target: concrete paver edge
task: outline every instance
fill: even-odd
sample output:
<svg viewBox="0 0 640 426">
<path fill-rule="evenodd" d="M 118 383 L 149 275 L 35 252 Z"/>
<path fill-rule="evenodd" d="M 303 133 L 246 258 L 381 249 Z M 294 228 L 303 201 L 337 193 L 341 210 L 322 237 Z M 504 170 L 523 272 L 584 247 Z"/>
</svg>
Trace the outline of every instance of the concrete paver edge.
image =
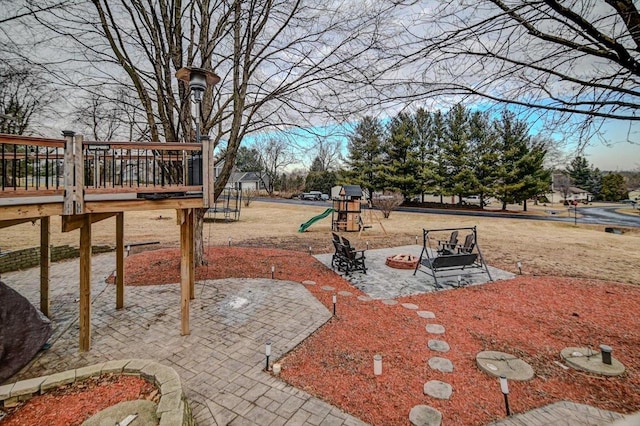
<svg viewBox="0 0 640 426">
<path fill-rule="evenodd" d="M 194 425 L 190 407 L 183 392 L 179 377 L 174 369 L 152 360 L 138 359 L 124 359 L 109 362 L 109 368 L 103 368 L 105 363 L 100 363 L 89 376 L 77 373 L 80 368 L 56 373 L 46 376 L 24 380 L 0 386 L 0 402 L 4 406 L 9 406 L 21 401 L 28 400 L 34 395 L 43 393 L 48 389 L 82 380 L 89 377 L 104 374 L 110 374 L 135 375 L 143 377 L 153 383 L 160 393 L 163 383 L 167 383 L 167 378 L 178 379 L 170 381 L 174 384 L 171 392 L 166 395 L 161 394 L 157 407 L 166 407 L 169 403 L 163 404 L 163 398 L 175 398 L 175 391 L 179 392 L 183 404 L 171 410 L 165 410 L 156 413 L 158 417 L 160 426 L 176 424 L 176 419 L 180 419 L 179 425 Z M 82 367 L 83 371 L 87 371 L 87 367 Z M 46 387 L 41 386 L 46 382 Z M 75 380 L 70 380 L 71 376 Z"/>
</svg>

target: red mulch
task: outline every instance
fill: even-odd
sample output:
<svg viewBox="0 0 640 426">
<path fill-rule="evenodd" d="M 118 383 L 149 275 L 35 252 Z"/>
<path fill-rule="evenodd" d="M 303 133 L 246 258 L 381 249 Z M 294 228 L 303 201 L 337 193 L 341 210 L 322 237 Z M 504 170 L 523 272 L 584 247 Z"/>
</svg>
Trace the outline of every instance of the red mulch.
<svg viewBox="0 0 640 426">
<path fill-rule="evenodd" d="M 1 426 L 17 426 L 36 425 L 59 426 L 74 426 L 79 425 L 96 413 L 120 402 L 141 399 L 151 399 L 154 395 L 155 387 L 144 379 L 134 376 L 109 375 L 91 378 L 83 381 L 61 387 L 44 394 L 36 396 L 25 403 L 7 410 L 10 414 L 0 422 Z"/>
<path fill-rule="evenodd" d="M 533 366 L 537 376 L 529 382 L 510 382 L 512 412 L 522 412 L 560 400 L 567 400 L 625 413 L 640 410 L 640 357 L 634 356 L 640 345 L 640 321 L 637 316 L 637 308 L 640 304 L 640 288 L 628 285 L 568 278 L 523 276 L 516 279 L 467 288 L 402 298 L 400 302 L 410 302 L 436 314 L 436 320 L 421 319 L 415 312 L 399 306 L 387 306 L 378 301 L 362 302 L 355 297 L 362 293 L 307 254 L 282 250 L 233 247 L 214 247 L 207 250 L 208 265 L 197 269 L 196 279 L 236 277 L 270 277 L 272 264 L 276 269 L 276 278 L 295 281 L 314 280 L 318 285 L 306 287 L 326 306 L 332 308 L 332 292 L 322 291 L 320 286 L 329 285 L 354 293 L 351 297 L 338 297 L 337 316 L 284 358 L 281 376 L 286 381 L 319 397 L 372 424 L 381 425 L 407 424 L 409 410 L 416 404 L 428 404 L 441 411 L 447 425 L 481 425 L 504 416 L 503 400 L 497 380 L 480 371 L 475 365 L 475 355 L 481 350 L 496 350 L 515 354 Z M 126 262 L 126 282 L 130 285 L 147 285 L 179 282 L 180 258 L 178 249 L 166 249 L 130 256 Z M 613 346 L 613 355 L 628 368 L 622 377 L 606 378 L 561 368 L 557 363 L 560 350 L 567 346 L 586 346 L 596 349 L 603 343 Z M 455 390 L 450 401 L 441 401 L 422 395 L 423 383 L 433 379 L 449 382 Z M 440 338 L 447 341 L 453 349 L 445 354 L 434 353 L 426 347 L 428 339 L 439 337 L 427 334 L 424 326 L 429 323 L 442 324 L 447 332 Z M 430 369 L 426 361 L 432 356 L 443 356 L 454 362 L 454 373 L 439 373 Z M 383 356 L 383 376 L 375 377 L 372 373 L 372 358 L 375 353 Z"/>
</svg>

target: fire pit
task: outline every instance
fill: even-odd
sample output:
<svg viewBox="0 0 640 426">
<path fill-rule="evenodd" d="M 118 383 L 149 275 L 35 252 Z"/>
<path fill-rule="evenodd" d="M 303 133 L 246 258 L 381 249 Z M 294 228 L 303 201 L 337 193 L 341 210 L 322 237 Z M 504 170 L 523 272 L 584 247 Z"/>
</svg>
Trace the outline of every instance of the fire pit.
<svg viewBox="0 0 640 426">
<path fill-rule="evenodd" d="M 415 269 L 418 262 L 418 257 L 408 254 L 398 254 L 391 256 L 387 257 L 385 264 L 391 268 L 402 269 Z"/>
</svg>

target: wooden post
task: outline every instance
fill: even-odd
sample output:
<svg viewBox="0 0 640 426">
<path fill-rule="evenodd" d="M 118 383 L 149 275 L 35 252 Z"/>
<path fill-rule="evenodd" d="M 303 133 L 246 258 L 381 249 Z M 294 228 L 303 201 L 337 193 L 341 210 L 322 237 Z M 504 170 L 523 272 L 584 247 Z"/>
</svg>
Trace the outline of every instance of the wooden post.
<svg viewBox="0 0 640 426">
<path fill-rule="evenodd" d="M 194 209 L 190 209 L 189 226 L 188 246 L 189 254 L 188 253 L 189 261 L 189 266 L 188 270 L 189 276 L 188 278 L 189 282 L 189 296 L 191 300 L 195 298 L 195 242 L 194 238 L 195 232 L 195 225 L 196 215 Z"/>
<path fill-rule="evenodd" d="M 203 208 L 209 208 L 214 207 L 215 201 L 214 187 L 215 185 L 215 172 L 214 165 L 215 159 L 213 153 L 213 141 L 206 137 L 202 137 L 202 150 L 203 194 Z"/>
<path fill-rule="evenodd" d="M 63 182 L 64 188 L 63 211 L 63 215 L 70 215 L 74 214 L 75 183 L 74 181 L 75 177 L 74 158 L 74 137 L 75 133 L 72 131 L 63 131 L 63 135 L 65 138 L 64 163 L 64 169 Z"/>
<path fill-rule="evenodd" d="M 83 135 L 79 134 L 74 136 L 74 159 L 75 191 L 75 214 L 84 214 L 84 170 L 83 147 Z"/>
<path fill-rule="evenodd" d="M 47 216 L 40 219 L 41 227 L 40 256 L 40 310 L 45 316 L 50 317 L 50 266 L 50 217 Z"/>
<path fill-rule="evenodd" d="M 193 272 L 194 267 L 193 248 L 194 243 L 192 238 L 193 234 L 194 218 L 193 209 L 182 209 L 178 211 L 178 219 L 180 226 L 181 256 L 181 334 L 186 335 L 190 334 L 189 316 L 192 283 L 194 275 Z"/>
<path fill-rule="evenodd" d="M 116 309 L 122 309 L 124 306 L 124 212 L 119 212 L 116 216 Z"/>
<path fill-rule="evenodd" d="M 83 216 L 83 224 L 80 230 L 80 283 L 79 326 L 80 330 L 79 341 L 79 350 L 82 352 L 90 350 L 91 342 L 91 255 L 92 251 L 91 244 L 91 215 L 88 214 Z"/>
</svg>

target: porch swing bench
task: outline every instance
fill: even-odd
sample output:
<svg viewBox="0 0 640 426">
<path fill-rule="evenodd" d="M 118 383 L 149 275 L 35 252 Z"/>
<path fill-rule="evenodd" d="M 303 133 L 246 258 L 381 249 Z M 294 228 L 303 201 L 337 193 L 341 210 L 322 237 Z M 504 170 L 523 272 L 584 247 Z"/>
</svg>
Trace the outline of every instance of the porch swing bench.
<svg viewBox="0 0 640 426">
<path fill-rule="evenodd" d="M 475 226 L 467 228 L 441 229 L 423 229 L 423 246 L 419 260 L 414 271 L 415 276 L 420 266 L 426 267 L 429 271 L 422 271 L 426 273 L 430 272 L 434 280 L 436 288 L 442 288 L 438 282 L 438 278 L 437 273 L 444 271 L 461 270 L 476 268 L 481 269 L 480 273 L 486 273 L 491 281 L 493 281 L 488 268 L 485 262 L 477 242 L 477 230 Z M 438 232 L 447 232 L 451 230 L 451 237 L 447 240 L 439 240 L 437 249 L 430 248 L 430 240 L 429 233 Z M 465 238 L 464 244 L 457 244 L 458 231 L 471 231 Z"/>
</svg>

